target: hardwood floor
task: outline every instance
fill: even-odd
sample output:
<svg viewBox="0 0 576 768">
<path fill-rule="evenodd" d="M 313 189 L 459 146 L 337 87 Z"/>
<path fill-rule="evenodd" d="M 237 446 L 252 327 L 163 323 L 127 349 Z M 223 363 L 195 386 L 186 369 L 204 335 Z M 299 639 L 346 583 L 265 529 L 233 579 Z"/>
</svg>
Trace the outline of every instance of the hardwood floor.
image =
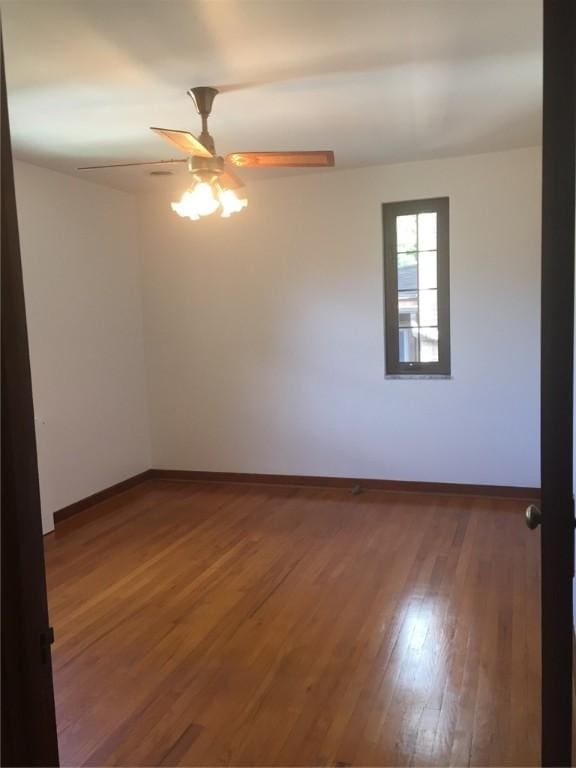
<svg viewBox="0 0 576 768">
<path fill-rule="evenodd" d="M 537 765 L 539 750 L 539 535 L 526 530 L 521 515 L 524 503 L 511 500 L 372 492 L 353 497 L 346 490 L 186 483 L 153 480 L 78 516 L 45 538 L 50 610 L 56 636 L 53 655 L 61 765 L 235 765 L 240 766 Z"/>
</svg>

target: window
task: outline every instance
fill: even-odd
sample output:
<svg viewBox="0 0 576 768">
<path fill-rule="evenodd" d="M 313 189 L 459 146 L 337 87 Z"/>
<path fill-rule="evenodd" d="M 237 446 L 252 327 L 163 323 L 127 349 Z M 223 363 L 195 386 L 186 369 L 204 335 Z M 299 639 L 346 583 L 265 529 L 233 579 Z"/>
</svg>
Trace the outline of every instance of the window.
<svg viewBox="0 0 576 768">
<path fill-rule="evenodd" d="M 383 204 L 385 305 L 386 375 L 450 375 L 449 268 L 449 200 L 446 198 Z"/>
</svg>

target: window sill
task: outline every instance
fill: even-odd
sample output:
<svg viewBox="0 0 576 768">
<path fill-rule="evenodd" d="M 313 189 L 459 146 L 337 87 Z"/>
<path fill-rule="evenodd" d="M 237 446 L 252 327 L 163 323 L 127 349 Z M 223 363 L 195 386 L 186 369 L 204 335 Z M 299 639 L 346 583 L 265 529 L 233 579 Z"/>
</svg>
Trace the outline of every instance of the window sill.
<svg viewBox="0 0 576 768">
<path fill-rule="evenodd" d="M 443 380 L 449 380 L 454 377 L 450 374 L 427 374 L 423 373 L 417 374 L 410 374 L 386 374 L 385 377 L 387 379 L 397 380 L 426 379 L 430 380 L 434 379 Z"/>
</svg>

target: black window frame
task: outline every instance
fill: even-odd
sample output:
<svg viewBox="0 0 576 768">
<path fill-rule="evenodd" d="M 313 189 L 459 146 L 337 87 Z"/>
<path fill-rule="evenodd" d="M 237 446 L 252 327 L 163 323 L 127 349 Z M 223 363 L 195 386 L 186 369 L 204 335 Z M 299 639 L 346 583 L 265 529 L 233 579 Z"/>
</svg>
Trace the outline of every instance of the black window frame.
<svg viewBox="0 0 576 768">
<path fill-rule="evenodd" d="M 396 377 L 426 377 L 430 376 L 449 377 L 451 373 L 450 332 L 450 275 L 449 252 L 449 197 L 386 203 L 382 203 L 384 257 L 385 347 L 386 375 Z M 438 322 L 438 362 L 401 362 L 399 351 L 398 263 L 396 232 L 396 220 L 398 216 L 433 212 L 437 214 L 437 280 Z"/>
</svg>

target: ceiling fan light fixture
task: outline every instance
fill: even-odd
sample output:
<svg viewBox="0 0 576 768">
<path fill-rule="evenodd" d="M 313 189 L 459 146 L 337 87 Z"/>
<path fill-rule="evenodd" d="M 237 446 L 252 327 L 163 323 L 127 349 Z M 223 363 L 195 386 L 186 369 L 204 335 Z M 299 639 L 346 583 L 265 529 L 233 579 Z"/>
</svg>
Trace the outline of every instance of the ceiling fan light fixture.
<svg viewBox="0 0 576 768">
<path fill-rule="evenodd" d="M 152 131 L 187 155 L 186 159 L 180 158 L 165 160 L 83 167 L 79 169 L 88 171 L 114 167 L 163 165 L 167 163 L 187 163 L 194 182 L 179 201 L 171 204 L 172 210 L 180 216 L 194 220 L 211 215 L 220 210 L 220 217 L 227 218 L 247 207 L 247 201 L 243 192 L 237 193 L 244 188 L 244 183 L 229 166 L 253 168 L 334 167 L 334 152 L 330 150 L 265 151 L 235 152 L 222 157 L 216 154 L 214 140 L 208 129 L 208 119 L 218 89 L 206 86 L 191 88 L 188 92 L 194 102 L 201 119 L 202 129 L 198 138 L 187 131 L 151 126 Z M 150 175 L 162 175 L 163 171 L 152 171 Z"/>
<path fill-rule="evenodd" d="M 197 220 L 201 217 L 210 215 L 216 211 L 219 205 L 218 201 L 214 196 L 212 188 L 208 182 L 202 181 L 198 181 L 186 191 L 179 202 L 173 202 L 171 205 L 172 209 L 181 217 L 187 217 L 193 220 Z"/>
<path fill-rule="evenodd" d="M 222 210 L 221 217 L 226 218 L 230 217 L 231 214 L 240 212 L 247 207 L 248 201 L 245 197 L 239 197 L 234 190 L 228 189 L 221 189 L 219 196 L 219 199 Z"/>
<path fill-rule="evenodd" d="M 220 210 L 222 218 L 229 218 L 231 214 L 239 212 L 247 206 L 247 199 L 238 197 L 234 190 L 223 187 L 219 184 L 215 176 L 209 179 L 203 174 L 195 175 L 193 184 L 184 193 L 180 201 L 171 203 L 172 210 L 182 217 L 197 221 L 202 217 L 208 216 Z"/>
</svg>

